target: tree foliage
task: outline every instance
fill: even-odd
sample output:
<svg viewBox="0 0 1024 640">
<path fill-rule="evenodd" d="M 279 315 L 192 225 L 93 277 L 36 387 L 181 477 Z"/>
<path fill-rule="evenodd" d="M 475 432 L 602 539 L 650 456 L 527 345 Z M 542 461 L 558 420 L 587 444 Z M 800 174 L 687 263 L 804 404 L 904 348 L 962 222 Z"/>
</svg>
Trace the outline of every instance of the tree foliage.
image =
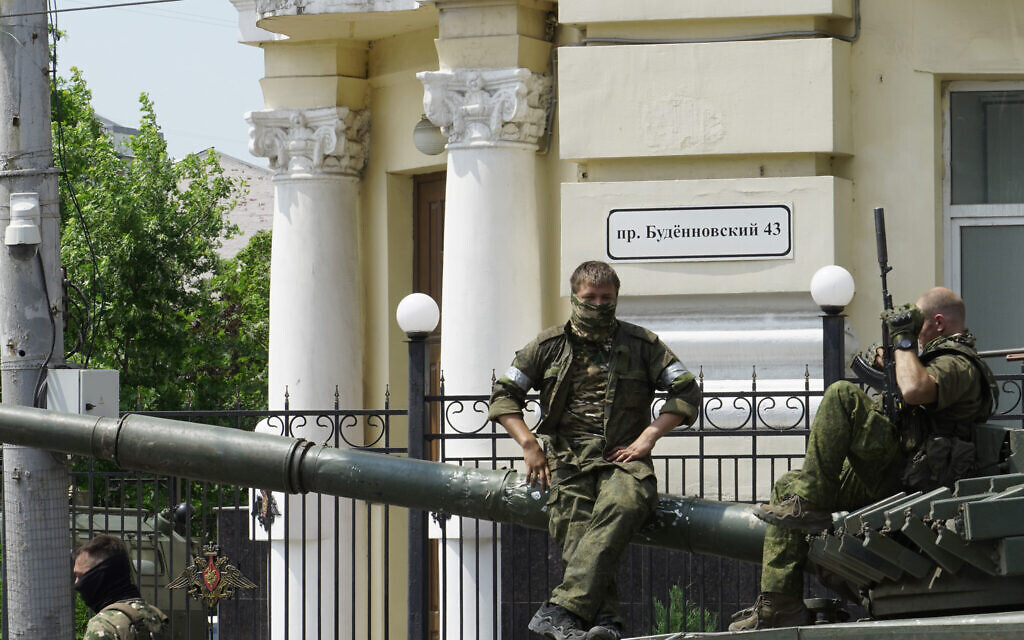
<svg viewBox="0 0 1024 640">
<path fill-rule="evenodd" d="M 257 393 L 253 381 L 265 380 L 269 236 L 263 236 L 233 260 L 224 260 L 216 253 L 222 239 L 233 230 L 226 217 L 244 185 L 224 175 L 214 152 L 204 158 L 191 154 L 177 162 L 168 155 L 151 100 L 144 93 L 140 98 L 140 123 L 124 154 L 103 129 L 91 105 L 91 94 L 80 71 L 73 68 L 69 79 L 58 78 L 52 96 L 55 156 L 66 174 L 60 184 L 62 224 L 62 260 L 68 279 L 82 294 L 71 288 L 66 345 L 79 347 L 73 360 L 120 371 L 122 408 L 182 409 L 192 395 L 202 400 L 202 408 L 230 408 L 244 381 L 246 408 L 265 408 L 265 392 Z"/>
<path fill-rule="evenodd" d="M 195 404 L 199 407 L 225 406 L 225 399 L 233 394 L 237 405 L 244 408 L 267 408 L 267 365 L 269 341 L 269 288 L 271 245 L 271 232 L 264 230 L 255 234 L 244 249 L 231 259 L 222 261 L 208 283 L 216 301 L 212 312 L 198 321 L 189 359 L 194 363 Z"/>
</svg>

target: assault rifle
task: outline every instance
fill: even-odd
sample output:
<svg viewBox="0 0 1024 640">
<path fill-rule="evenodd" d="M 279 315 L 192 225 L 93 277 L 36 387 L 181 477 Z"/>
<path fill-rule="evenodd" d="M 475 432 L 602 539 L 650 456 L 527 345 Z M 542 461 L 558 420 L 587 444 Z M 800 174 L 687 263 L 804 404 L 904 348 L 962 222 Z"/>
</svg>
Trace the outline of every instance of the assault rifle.
<svg viewBox="0 0 1024 640">
<path fill-rule="evenodd" d="M 884 413 L 894 425 L 899 426 L 903 407 L 903 399 L 897 383 L 895 364 L 894 350 L 887 323 L 882 321 L 882 372 L 872 366 L 876 354 L 867 354 L 870 361 L 863 355 L 857 355 L 851 365 L 852 370 L 869 385 L 882 393 L 882 405 Z M 883 306 L 885 310 L 893 309 L 892 297 L 887 288 L 887 273 L 893 269 L 888 264 L 884 212 L 884 208 L 876 207 L 874 213 L 877 251 L 882 287 Z"/>
</svg>

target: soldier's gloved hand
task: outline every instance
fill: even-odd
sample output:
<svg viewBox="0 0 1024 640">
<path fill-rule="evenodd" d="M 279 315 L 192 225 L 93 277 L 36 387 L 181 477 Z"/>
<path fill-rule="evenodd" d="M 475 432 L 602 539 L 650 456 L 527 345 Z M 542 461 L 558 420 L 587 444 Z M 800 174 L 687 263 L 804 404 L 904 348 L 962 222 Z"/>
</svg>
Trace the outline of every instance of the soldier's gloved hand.
<svg viewBox="0 0 1024 640">
<path fill-rule="evenodd" d="M 923 313 L 915 304 L 907 303 L 890 310 L 883 311 L 881 317 L 888 327 L 890 336 L 894 347 L 902 349 L 909 349 L 912 345 L 916 345 L 917 338 L 923 325 Z"/>
<path fill-rule="evenodd" d="M 879 370 L 883 370 L 882 355 L 882 346 L 876 342 L 859 354 L 863 361 L 867 363 L 874 368 Z"/>
</svg>

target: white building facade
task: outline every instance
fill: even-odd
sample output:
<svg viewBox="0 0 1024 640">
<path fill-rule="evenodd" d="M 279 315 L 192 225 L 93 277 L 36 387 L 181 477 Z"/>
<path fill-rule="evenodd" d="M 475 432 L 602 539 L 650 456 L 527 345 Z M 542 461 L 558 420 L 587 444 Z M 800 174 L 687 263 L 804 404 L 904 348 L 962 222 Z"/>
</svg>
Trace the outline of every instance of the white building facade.
<svg viewBox="0 0 1024 640">
<path fill-rule="evenodd" d="M 690 368 L 726 387 L 748 381 L 756 364 L 759 384 L 783 386 L 821 370 L 821 321 L 808 289 L 813 272 L 834 263 L 852 272 L 858 291 L 848 309 L 850 346 L 875 342 L 881 304 L 871 208 L 887 209 L 892 294 L 901 303 L 938 284 L 962 293 L 983 349 L 1014 347 L 1022 341 L 1011 320 L 1024 302 L 1003 292 L 1019 290 L 1020 271 L 1009 259 L 1024 237 L 1024 189 L 1021 184 L 1024 102 L 1024 4 L 1011 0 L 966 3 L 955 0 L 632 0 L 231 0 L 239 12 L 239 40 L 265 50 L 264 102 L 248 114 L 253 154 L 269 158 L 274 184 L 270 368 L 271 399 L 289 391 L 292 409 L 329 407 L 338 391 L 343 407 L 374 406 L 390 382 L 393 402 L 402 407 L 407 367 L 402 334 L 392 318 L 399 299 L 416 289 L 434 295 L 442 307 L 439 355 L 448 393 L 484 394 L 515 351 L 540 330 L 567 317 L 568 275 L 584 259 L 611 261 L 622 279 L 620 315 L 656 330 Z M 434 157 L 416 151 L 411 131 L 423 115 L 440 128 L 448 148 Z M 377 638 L 385 618 L 401 627 L 404 593 L 396 591 L 386 614 L 377 597 L 364 604 L 375 612 L 359 634 Z M 461 566 L 466 583 L 490 591 L 497 576 L 469 561 Z M 390 545 L 392 563 L 404 553 L 401 542 L 365 540 L 366 548 Z M 319 543 L 281 538 L 280 548 L 311 550 Z M 442 185 L 441 196 L 426 197 L 428 184 Z M 496 543 L 490 530 L 468 534 Z"/>
</svg>

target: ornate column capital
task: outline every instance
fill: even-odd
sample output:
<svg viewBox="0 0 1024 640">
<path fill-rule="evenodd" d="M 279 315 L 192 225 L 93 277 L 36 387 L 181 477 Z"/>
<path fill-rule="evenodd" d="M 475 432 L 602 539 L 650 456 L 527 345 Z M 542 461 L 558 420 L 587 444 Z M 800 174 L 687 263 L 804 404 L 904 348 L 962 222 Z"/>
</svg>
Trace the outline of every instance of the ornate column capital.
<svg viewBox="0 0 1024 640">
<path fill-rule="evenodd" d="M 250 126 L 250 152 L 257 157 L 269 157 L 270 168 L 278 174 L 336 175 L 358 176 L 365 164 L 368 146 L 369 110 L 353 110 L 346 107 L 320 107 L 318 108 L 265 110 L 248 112 L 245 117 Z"/>
<path fill-rule="evenodd" d="M 535 145 L 545 131 L 548 107 L 551 97 L 551 77 L 547 74 L 537 74 L 525 68 L 508 68 L 504 69 L 458 69 L 433 72 L 423 72 L 416 74 L 425 87 L 424 106 L 426 115 L 449 139 L 448 148 L 479 146 L 506 146 Z"/>
</svg>

